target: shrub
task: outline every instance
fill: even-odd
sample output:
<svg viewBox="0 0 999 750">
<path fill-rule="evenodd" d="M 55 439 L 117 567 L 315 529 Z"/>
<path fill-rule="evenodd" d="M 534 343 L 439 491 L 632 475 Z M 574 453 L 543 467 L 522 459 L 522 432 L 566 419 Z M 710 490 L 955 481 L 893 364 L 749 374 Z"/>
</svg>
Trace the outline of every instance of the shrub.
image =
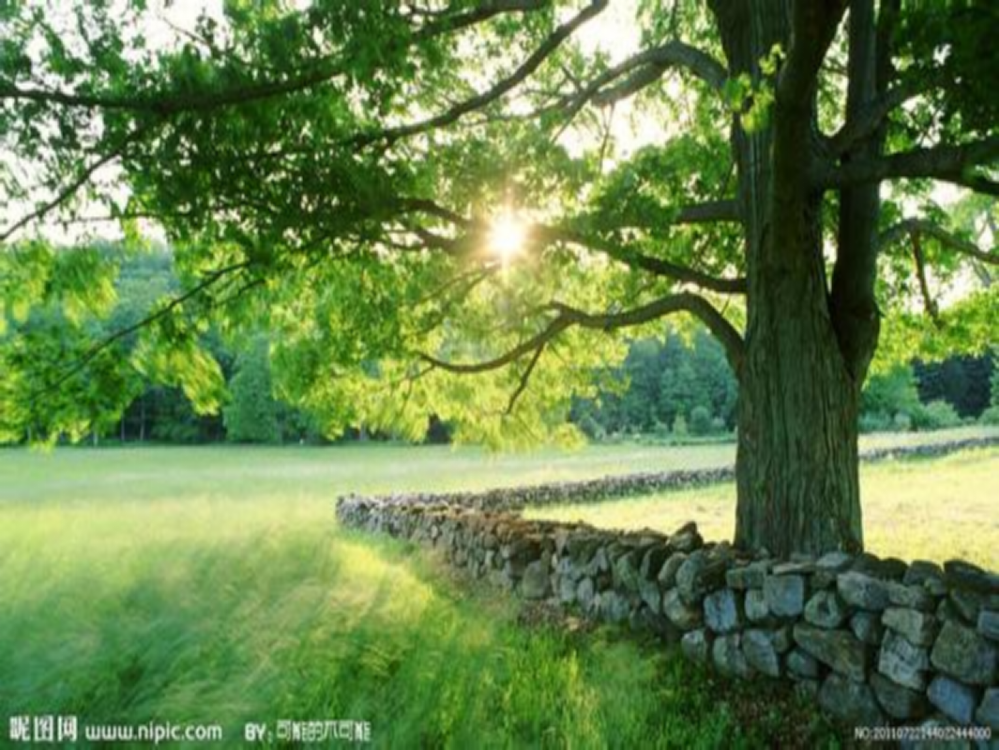
<svg viewBox="0 0 999 750">
<path fill-rule="evenodd" d="M 859 419 L 859 429 L 861 433 L 881 432 L 890 430 L 893 426 L 893 421 L 889 416 L 883 413 L 876 413 L 864 412 Z M 896 418 L 900 416 L 907 416 L 900 413 Z"/>
<path fill-rule="evenodd" d="M 984 410 L 980 417 L 980 422 L 986 425 L 999 426 L 999 405 L 994 405 Z"/>
<path fill-rule="evenodd" d="M 711 432 L 711 415 L 709 411 L 706 407 L 700 405 L 693 408 L 690 413 L 690 430 L 692 434 L 700 436 L 706 435 Z"/>
<path fill-rule="evenodd" d="M 913 426 L 912 419 L 908 413 L 904 412 L 897 413 L 892 421 L 892 426 L 895 431 L 906 432 L 911 430 Z"/>
<path fill-rule="evenodd" d="M 682 414 L 678 414 L 673 422 L 672 431 L 673 435 L 678 436 L 686 436 L 688 433 L 687 423 L 685 418 Z"/>
<path fill-rule="evenodd" d="M 912 416 L 912 423 L 916 429 L 927 430 L 943 429 L 960 425 L 961 421 L 953 406 L 945 401 L 937 400 L 929 403 L 914 412 Z"/>
</svg>

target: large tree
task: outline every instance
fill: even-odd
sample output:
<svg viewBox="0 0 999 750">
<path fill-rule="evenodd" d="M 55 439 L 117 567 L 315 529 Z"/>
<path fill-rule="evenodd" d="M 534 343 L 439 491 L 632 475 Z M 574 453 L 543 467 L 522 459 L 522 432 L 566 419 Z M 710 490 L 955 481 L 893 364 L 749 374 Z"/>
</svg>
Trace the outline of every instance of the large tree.
<svg viewBox="0 0 999 750">
<path fill-rule="evenodd" d="M 664 316 L 697 317 L 720 340 L 739 382 L 737 544 L 783 553 L 863 546 L 856 449 L 859 393 L 885 329 L 892 328 L 887 351 L 916 351 L 926 329 L 913 316 L 918 298 L 934 326 L 933 346 L 983 347 L 996 330 L 996 295 L 986 268 L 997 255 L 980 247 L 982 227 L 994 218 L 998 158 L 996 8 L 992 2 L 903 3 L 899 0 L 740 0 L 559 3 L 540 0 L 315 1 L 311 5 L 228 1 L 223 17 L 203 14 L 193 26 L 151 17 L 145 3 L 37 2 L 7 4 L 0 16 L 0 137 L 8 154 L 2 177 L 7 207 L 24 209 L 0 230 L 13 328 L 3 338 L 3 431 L 81 430 L 86 402 L 73 389 L 118 365 L 161 375 L 196 394 L 212 394 L 219 372 L 196 346 L 196 333 L 209 313 L 231 331 L 245 323 L 272 328 L 279 388 L 326 416 L 330 429 L 353 423 L 419 434 L 430 412 L 456 425 L 458 437 L 536 439 L 563 432 L 568 405 L 623 350 L 613 332 L 640 333 Z M 100 226 L 100 208 L 133 238 L 144 220 L 164 227 L 186 272 L 186 292 L 148 311 L 136 355 L 116 361 L 116 338 L 92 343 L 81 326 L 55 364 L 33 355 L 17 334 L 32 305 L 54 299 L 100 311 L 111 302 L 89 292 L 76 263 L 30 234 L 40 225 Z M 933 200 L 940 182 L 960 186 L 961 210 L 948 215 Z M 516 216 L 528 221 L 520 254 L 514 235 Z M 636 30 L 637 49 L 621 55 Z"/>
</svg>

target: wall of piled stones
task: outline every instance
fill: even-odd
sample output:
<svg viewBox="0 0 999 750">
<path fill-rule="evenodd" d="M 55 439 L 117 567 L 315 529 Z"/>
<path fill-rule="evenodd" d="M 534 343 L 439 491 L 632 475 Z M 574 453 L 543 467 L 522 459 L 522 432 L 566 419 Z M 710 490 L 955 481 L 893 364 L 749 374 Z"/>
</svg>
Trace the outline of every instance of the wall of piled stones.
<svg viewBox="0 0 999 750">
<path fill-rule="evenodd" d="M 557 482 L 493 489 L 475 492 L 431 493 L 408 493 L 403 496 L 407 502 L 431 503 L 442 502 L 460 506 L 494 510 L 518 510 L 529 507 L 570 503 L 597 502 L 613 498 L 633 497 L 665 491 L 710 485 L 735 480 L 734 466 L 705 469 L 635 473 L 571 482 Z M 911 446 L 884 447 L 865 451 L 860 455 L 864 462 L 874 462 L 904 457 L 934 457 L 966 449 L 999 445 L 999 435 Z"/>
<path fill-rule="evenodd" d="M 957 559 L 944 564 L 832 553 L 816 558 L 801 556 L 785 561 L 744 553 L 725 543 L 705 543 L 693 522 L 667 536 L 653 531 L 619 532 L 589 526 L 525 519 L 505 508 L 520 508 L 532 498 L 559 497 L 558 503 L 576 500 L 564 486 L 443 495 L 347 496 L 337 502 L 338 519 L 347 526 L 418 542 L 441 551 L 451 563 L 529 600 L 552 600 L 597 619 L 654 632 L 679 645 L 688 658 L 711 665 L 722 673 L 744 678 L 757 676 L 794 681 L 800 690 L 814 696 L 826 712 L 849 725 L 920 725 L 990 728 L 999 737 L 999 576 Z M 587 488 L 581 499 L 590 499 L 591 483 L 571 485 Z"/>
</svg>

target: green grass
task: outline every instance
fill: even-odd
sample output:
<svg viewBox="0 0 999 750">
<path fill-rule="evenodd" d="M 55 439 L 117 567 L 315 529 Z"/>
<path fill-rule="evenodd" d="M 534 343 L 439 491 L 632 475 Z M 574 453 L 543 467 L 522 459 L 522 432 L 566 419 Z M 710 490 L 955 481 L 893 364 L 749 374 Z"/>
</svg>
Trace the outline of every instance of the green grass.
<svg viewBox="0 0 999 750">
<path fill-rule="evenodd" d="M 999 448 L 973 449 L 937 459 L 909 459 L 861 466 L 861 485 L 866 549 L 879 555 L 899 557 L 906 560 L 927 559 L 940 562 L 959 557 L 992 569 L 999 569 Z M 694 519 L 707 539 L 715 540 L 733 538 L 735 491 L 732 483 L 620 501 L 530 509 L 525 515 L 565 521 L 585 521 L 599 527 L 630 529 L 650 528 L 669 532 Z"/>
<path fill-rule="evenodd" d="M 519 625 L 513 599 L 451 578 L 438 561 L 408 545 L 338 529 L 332 513 L 334 496 L 344 492 L 467 487 L 579 478 L 615 472 L 726 463 L 732 446 L 672 448 L 621 446 L 492 458 L 476 451 L 377 446 L 327 449 L 175 448 L 56 451 L 53 455 L 0 450 L 0 734 L 13 714 L 74 714 L 89 722 L 218 722 L 235 745 L 247 721 L 358 719 L 369 721 L 378 746 L 521 747 L 700 746 L 825 743 L 830 729 L 781 690 L 757 685 L 736 686 L 705 675 L 659 644 L 638 641 L 617 629 L 571 633 Z"/>
<path fill-rule="evenodd" d="M 0 729 L 11 714 L 77 715 L 87 722 L 219 722 L 235 744 L 246 721 L 357 719 L 370 721 L 377 746 L 548 747 L 757 745 L 777 736 L 807 744 L 814 716 L 777 690 L 764 705 L 745 687 L 717 684 L 659 644 L 636 641 L 615 628 L 574 634 L 517 625 L 517 607 L 510 598 L 450 578 L 439 562 L 406 544 L 349 533 L 335 526 L 332 497 L 347 489 L 491 484 L 526 476 L 536 480 L 638 466 L 647 459 L 642 452 L 610 451 L 600 463 L 593 454 L 488 460 L 476 453 L 390 448 L 313 450 L 219 449 L 64 450 L 49 456 L 16 451 L 0 452 L 0 588 Z"/>
</svg>

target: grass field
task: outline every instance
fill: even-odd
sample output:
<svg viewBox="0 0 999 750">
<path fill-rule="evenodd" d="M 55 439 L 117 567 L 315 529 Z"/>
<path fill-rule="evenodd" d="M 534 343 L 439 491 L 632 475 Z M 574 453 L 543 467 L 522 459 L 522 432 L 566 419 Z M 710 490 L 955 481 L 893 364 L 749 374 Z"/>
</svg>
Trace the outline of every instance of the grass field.
<svg viewBox="0 0 999 750">
<path fill-rule="evenodd" d="M 478 452 L 382 446 L 325 449 L 171 448 L 56 451 L 53 455 L 0 450 L 0 737 L 11 715 L 78 715 L 82 722 L 221 723 L 231 744 L 238 744 L 246 721 L 357 719 L 369 721 L 377 746 L 521 747 L 680 746 L 752 746 L 777 742 L 807 746 L 829 742 L 829 728 L 782 690 L 715 682 L 658 644 L 637 641 L 612 628 L 571 634 L 519 625 L 513 600 L 450 579 L 437 561 L 401 543 L 352 534 L 335 526 L 332 501 L 339 492 L 480 486 L 575 478 L 622 471 L 724 463 L 731 459 L 731 446 L 670 449 L 620 446 L 578 452 L 490 458 Z M 954 477 L 975 471 L 973 484 L 996 477 L 997 453 L 914 464 L 920 485 L 943 464 Z M 975 535 L 995 541 L 994 513 L 979 517 Z M 635 518 L 635 504 L 618 503 L 622 523 Z M 709 489 L 702 502 L 724 502 Z M 926 503 L 942 501 L 923 486 Z M 591 506 L 611 518 L 609 507 Z"/>
<path fill-rule="evenodd" d="M 994 570 L 999 568 L 999 448 L 970 450 L 937 459 L 910 459 L 862 466 L 861 479 L 866 549 L 877 554 L 910 560 L 925 559 L 941 562 L 955 557 L 965 559 Z M 582 505 L 530 509 L 525 515 L 567 521 L 585 521 L 600 527 L 630 529 L 650 528 L 670 532 L 689 520 L 695 520 L 707 540 L 731 539 L 734 531 L 734 488 L 731 484 L 619 501 Z"/>
</svg>

